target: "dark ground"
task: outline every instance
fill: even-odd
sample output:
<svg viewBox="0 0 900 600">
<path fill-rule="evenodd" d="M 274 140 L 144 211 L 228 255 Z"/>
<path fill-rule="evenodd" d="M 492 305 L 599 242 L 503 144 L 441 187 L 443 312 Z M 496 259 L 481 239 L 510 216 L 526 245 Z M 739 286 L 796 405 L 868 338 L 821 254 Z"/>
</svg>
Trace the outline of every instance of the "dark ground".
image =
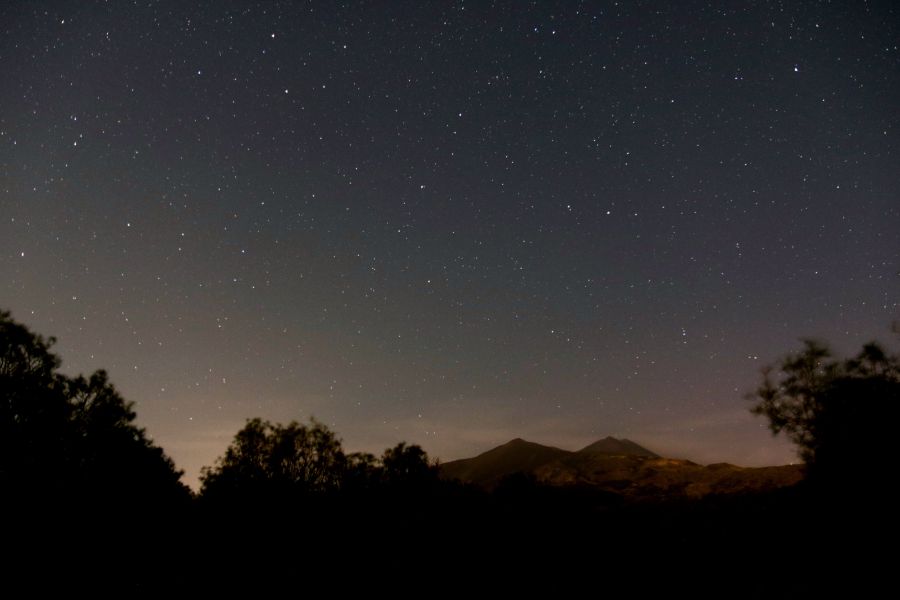
<svg viewBox="0 0 900 600">
<path fill-rule="evenodd" d="M 210 595 L 243 593 L 301 596 L 315 591 L 385 593 L 395 596 L 542 592 L 599 597 L 623 592 L 638 597 L 662 594 L 733 598 L 804 598 L 845 593 L 863 597 L 888 581 L 894 561 L 889 550 L 894 529 L 886 508 L 873 502 L 826 497 L 800 486 L 764 494 L 628 506 L 581 491 L 532 487 L 488 494 L 454 486 L 429 495 L 299 499 L 289 502 L 244 502 L 213 506 L 198 503 L 163 512 L 152 507 L 97 506 L 75 510 L 71 503 L 10 509 L 3 544 L 6 556 L 3 581 L 8 591 L 32 595 L 54 591 L 114 593 L 125 597 L 183 593 Z"/>
</svg>

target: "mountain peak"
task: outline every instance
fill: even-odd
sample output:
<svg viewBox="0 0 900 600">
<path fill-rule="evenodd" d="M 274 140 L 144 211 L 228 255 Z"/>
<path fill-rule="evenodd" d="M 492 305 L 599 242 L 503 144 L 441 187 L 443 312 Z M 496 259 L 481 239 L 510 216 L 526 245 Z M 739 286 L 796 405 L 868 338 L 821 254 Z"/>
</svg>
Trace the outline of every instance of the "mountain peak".
<svg viewBox="0 0 900 600">
<path fill-rule="evenodd" d="M 640 456 L 654 458 L 660 457 L 651 451 L 628 439 L 618 439 L 608 435 L 606 438 L 597 441 L 578 451 L 581 454 L 597 454 L 627 456 Z"/>
<path fill-rule="evenodd" d="M 487 451 L 489 453 L 499 451 L 503 449 L 509 450 L 516 449 L 524 449 L 528 448 L 533 449 L 552 449 L 557 450 L 559 449 L 547 446 L 518 437 L 517 437 L 491 450 Z"/>
<path fill-rule="evenodd" d="M 471 459 L 463 459 L 446 463 L 442 466 L 442 470 L 448 477 L 488 484 L 496 483 L 504 476 L 518 472 L 530 472 L 538 467 L 571 454 L 565 450 L 528 441 L 521 438 L 517 438 L 485 452 Z"/>
</svg>

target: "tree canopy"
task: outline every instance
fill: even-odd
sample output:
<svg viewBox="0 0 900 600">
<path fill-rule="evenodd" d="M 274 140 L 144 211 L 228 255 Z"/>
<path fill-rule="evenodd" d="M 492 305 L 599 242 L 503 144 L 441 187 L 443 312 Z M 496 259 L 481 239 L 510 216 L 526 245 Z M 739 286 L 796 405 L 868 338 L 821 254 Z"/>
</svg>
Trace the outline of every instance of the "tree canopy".
<svg viewBox="0 0 900 600">
<path fill-rule="evenodd" d="M 286 425 L 275 424 L 256 418 L 247 421 L 214 467 L 204 469 L 201 476 L 203 496 L 219 496 L 233 494 L 249 494 L 274 493 L 294 495 L 333 491 L 340 486 L 342 474 L 346 468 L 347 459 L 336 436 L 324 425 L 313 419 L 308 427 L 294 421 Z"/>
<path fill-rule="evenodd" d="M 132 402 L 125 401 L 108 379 L 106 372 L 99 370 L 88 376 L 71 377 L 58 372 L 62 360 L 50 350 L 56 339 L 42 337 L 12 319 L 9 312 L 0 311 L 0 487 L 6 501 L 63 500 L 71 504 L 103 496 L 111 501 L 169 502 L 187 499 L 190 491 L 180 482 L 181 472 L 176 470 L 172 461 L 134 423 L 136 416 Z"/>
<path fill-rule="evenodd" d="M 237 434 L 223 456 L 219 458 L 214 466 L 203 468 L 201 494 L 204 498 L 216 500 L 256 500 L 276 498 L 285 500 L 299 496 L 309 497 L 338 492 L 372 492 L 379 489 L 420 489 L 437 480 L 437 469 L 429 461 L 426 453 L 419 446 L 402 443 L 385 450 L 381 458 L 365 453 L 345 454 L 340 440 L 327 426 L 312 418 L 307 426 L 294 421 L 284 425 L 255 418 L 249 420 Z"/>
<path fill-rule="evenodd" d="M 843 360 L 835 358 L 826 344 L 806 339 L 802 352 L 786 356 L 778 365 L 764 368 L 762 383 L 749 397 L 756 401 L 751 412 L 767 417 L 773 434 L 784 432 L 797 445 L 800 455 L 807 464 L 808 474 L 815 481 L 846 483 L 850 478 L 864 476 L 874 481 L 880 479 L 878 471 L 884 467 L 896 451 L 894 444 L 900 406 L 900 357 L 888 354 L 883 347 L 873 342 L 865 345 L 856 357 Z"/>
</svg>

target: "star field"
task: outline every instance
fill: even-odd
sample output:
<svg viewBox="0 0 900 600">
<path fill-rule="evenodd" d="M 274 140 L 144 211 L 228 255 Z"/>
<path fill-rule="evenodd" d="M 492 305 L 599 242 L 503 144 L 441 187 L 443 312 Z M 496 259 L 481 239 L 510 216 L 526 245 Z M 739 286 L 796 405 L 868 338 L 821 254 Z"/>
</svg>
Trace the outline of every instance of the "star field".
<svg viewBox="0 0 900 600">
<path fill-rule="evenodd" d="M 626 435 L 660 453 L 702 461 L 770 464 L 794 460 L 791 448 L 748 413 L 742 394 L 755 386 L 760 367 L 799 347 L 798 337 L 818 336 L 847 353 L 873 337 L 892 342 L 891 322 L 900 318 L 899 15 L 891 2 L 706 3 L 306 2 L 7 3 L 0 11 L 0 278 L 3 307 L 38 332 L 59 337 L 57 351 L 71 373 L 105 367 L 125 397 L 136 402 L 139 421 L 195 483 L 200 466 L 212 463 L 248 416 L 284 421 L 315 416 L 339 432 L 348 448 L 376 451 L 405 439 L 446 460 L 472 455 L 517 436 L 572 449 L 606 435 Z"/>
</svg>

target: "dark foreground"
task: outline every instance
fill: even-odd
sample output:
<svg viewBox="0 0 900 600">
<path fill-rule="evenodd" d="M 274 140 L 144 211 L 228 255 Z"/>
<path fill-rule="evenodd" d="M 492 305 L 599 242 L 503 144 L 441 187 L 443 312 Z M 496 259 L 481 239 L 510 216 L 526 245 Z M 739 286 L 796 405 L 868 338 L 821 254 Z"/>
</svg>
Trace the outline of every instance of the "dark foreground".
<svg viewBox="0 0 900 600">
<path fill-rule="evenodd" d="M 625 593 L 641 598 L 659 593 L 722 598 L 802 598 L 848 593 L 865 596 L 890 579 L 893 553 L 880 547 L 893 541 L 894 523 L 887 519 L 887 501 L 846 499 L 812 493 L 801 486 L 762 494 L 669 503 L 622 505 L 575 490 L 531 488 L 487 494 L 455 485 L 429 495 L 394 494 L 360 498 L 248 499 L 216 505 L 194 503 L 159 511 L 153 507 L 77 506 L 75 502 L 8 507 L 5 520 L 3 583 L 5 598 L 59 591 L 114 593 L 123 597 L 180 594 L 273 594 L 297 597 L 323 591 L 333 594 L 357 591 L 421 597 L 466 594 L 539 592 L 597 597 Z"/>
</svg>

